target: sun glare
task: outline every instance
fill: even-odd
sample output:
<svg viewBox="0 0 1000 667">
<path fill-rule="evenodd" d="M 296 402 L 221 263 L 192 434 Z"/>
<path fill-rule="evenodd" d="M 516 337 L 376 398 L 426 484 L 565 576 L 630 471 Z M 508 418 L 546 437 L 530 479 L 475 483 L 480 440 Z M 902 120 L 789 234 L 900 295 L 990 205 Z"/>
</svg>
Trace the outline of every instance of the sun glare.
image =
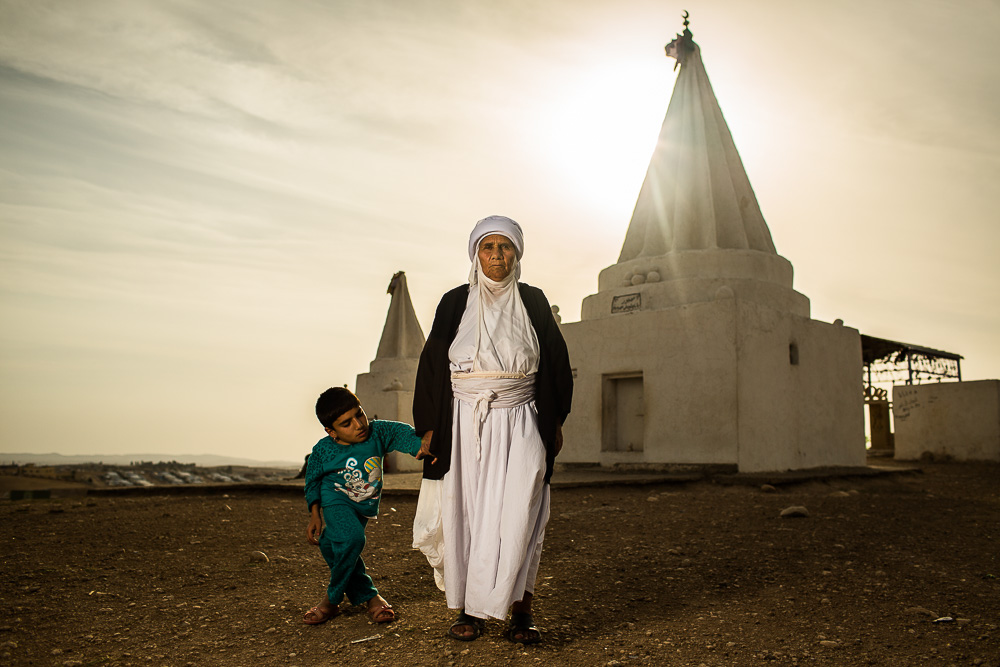
<svg viewBox="0 0 1000 667">
<path fill-rule="evenodd" d="M 554 90 L 539 119 L 536 145 L 541 159 L 552 171 L 556 180 L 578 201 L 582 199 L 599 209 L 613 215 L 630 214 L 647 168 L 668 103 L 673 83 L 671 70 L 660 61 L 641 63 L 631 62 L 605 65 L 597 69 L 586 70 L 560 90 Z"/>
</svg>

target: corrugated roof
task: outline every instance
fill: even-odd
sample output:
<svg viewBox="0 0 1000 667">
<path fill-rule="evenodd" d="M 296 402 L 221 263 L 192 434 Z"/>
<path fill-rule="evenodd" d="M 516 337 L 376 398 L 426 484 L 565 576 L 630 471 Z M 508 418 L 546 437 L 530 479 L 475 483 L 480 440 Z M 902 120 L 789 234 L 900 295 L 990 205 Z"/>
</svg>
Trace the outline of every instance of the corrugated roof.
<svg viewBox="0 0 1000 667">
<path fill-rule="evenodd" d="M 928 358 L 948 359 L 957 361 L 965 358 L 955 353 L 948 352 L 926 347 L 879 338 L 862 334 L 861 339 L 862 345 L 863 363 L 867 365 L 884 361 L 896 362 L 905 360 L 911 354 L 918 355 Z"/>
</svg>

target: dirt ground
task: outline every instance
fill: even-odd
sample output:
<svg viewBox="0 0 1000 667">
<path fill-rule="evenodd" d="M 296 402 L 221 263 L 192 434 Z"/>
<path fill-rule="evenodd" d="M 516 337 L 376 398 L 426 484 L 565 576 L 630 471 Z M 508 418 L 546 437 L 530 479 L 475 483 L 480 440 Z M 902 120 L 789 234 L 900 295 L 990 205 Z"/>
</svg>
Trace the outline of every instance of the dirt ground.
<svg viewBox="0 0 1000 667">
<path fill-rule="evenodd" d="M 870 478 L 844 478 L 779 486 L 776 490 L 708 482 L 553 490 L 553 508 L 536 593 L 536 620 L 545 635 L 543 644 L 525 648 L 505 641 L 501 622 L 492 620 L 480 640 L 463 644 L 443 636 L 455 613 L 447 609 L 422 556 L 409 548 L 414 496 L 384 497 L 381 518 L 369 526 L 365 558 L 376 584 L 399 612 L 397 623 L 373 626 L 361 610 L 343 605 L 346 613 L 322 626 L 302 626 L 301 615 L 322 597 L 327 569 L 317 549 L 305 543 L 306 510 L 299 496 L 239 492 L 201 496 L 103 497 L 1 501 L 0 664 L 21 665 L 547 665 L 1000 665 L 1000 465 L 937 463 L 921 465 L 921 471 Z M 781 518 L 782 509 L 804 505 L 808 517 Z M 255 550 L 267 554 L 269 562 L 253 560 Z"/>
</svg>

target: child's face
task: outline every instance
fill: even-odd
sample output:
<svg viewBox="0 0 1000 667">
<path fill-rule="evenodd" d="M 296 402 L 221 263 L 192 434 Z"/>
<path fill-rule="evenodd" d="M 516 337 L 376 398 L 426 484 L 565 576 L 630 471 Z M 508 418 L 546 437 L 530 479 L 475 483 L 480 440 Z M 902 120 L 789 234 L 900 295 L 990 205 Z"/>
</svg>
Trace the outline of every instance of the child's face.
<svg viewBox="0 0 1000 667">
<path fill-rule="evenodd" d="M 325 428 L 327 433 L 341 444 L 349 445 L 363 442 L 369 436 L 369 421 L 362 407 L 358 406 L 342 414 L 334 420 L 333 428 Z"/>
</svg>

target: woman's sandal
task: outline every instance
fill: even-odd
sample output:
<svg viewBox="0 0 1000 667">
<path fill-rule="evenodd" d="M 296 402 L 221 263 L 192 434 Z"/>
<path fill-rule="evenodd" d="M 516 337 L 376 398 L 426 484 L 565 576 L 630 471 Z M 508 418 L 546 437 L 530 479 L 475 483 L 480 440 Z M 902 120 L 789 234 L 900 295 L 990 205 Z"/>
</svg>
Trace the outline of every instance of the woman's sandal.
<svg viewBox="0 0 1000 667">
<path fill-rule="evenodd" d="M 325 612 L 317 606 L 315 606 L 307 611 L 303 619 L 303 624 L 314 625 L 318 625 L 324 623 L 330 619 L 339 615 L 340 611 L 339 607 L 332 607 L 331 612 Z M 312 616 L 311 620 L 309 617 L 310 613 Z"/>
<path fill-rule="evenodd" d="M 466 614 L 463 609 L 459 614 L 457 619 L 451 626 L 447 632 L 448 636 L 459 641 L 472 641 L 480 637 L 485 629 L 485 620 Z M 460 626 L 467 626 L 472 628 L 472 634 L 468 636 L 456 632 L 454 629 Z"/>
<path fill-rule="evenodd" d="M 511 642 L 526 645 L 536 644 L 542 641 L 540 632 L 534 624 L 533 618 L 530 613 L 518 612 L 511 612 L 508 628 L 505 634 L 506 638 Z M 521 638 L 517 638 L 518 633 Z"/>
<path fill-rule="evenodd" d="M 395 613 L 389 603 L 385 601 L 385 603 L 367 611 L 368 615 L 372 622 L 377 624 L 393 622 L 396 618 Z"/>
</svg>

